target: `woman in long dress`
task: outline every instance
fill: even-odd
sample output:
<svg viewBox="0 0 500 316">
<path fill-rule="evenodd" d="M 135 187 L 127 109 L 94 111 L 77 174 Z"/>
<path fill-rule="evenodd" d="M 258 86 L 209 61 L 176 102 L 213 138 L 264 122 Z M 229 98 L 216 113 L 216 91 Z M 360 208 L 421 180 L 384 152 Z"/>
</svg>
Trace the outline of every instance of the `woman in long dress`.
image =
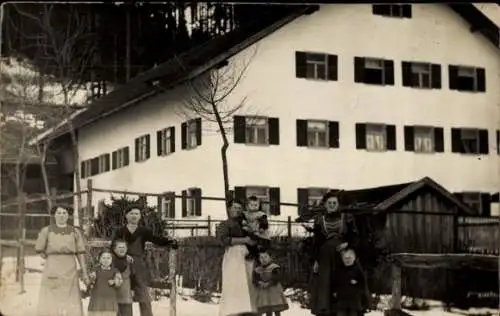
<svg viewBox="0 0 500 316">
<path fill-rule="evenodd" d="M 335 292 L 336 287 L 334 283 L 337 277 L 338 270 L 343 266 L 341 256 L 341 252 L 349 248 L 356 248 L 358 241 L 358 235 L 353 216 L 352 215 L 339 212 L 340 208 L 339 195 L 341 191 L 330 191 L 322 198 L 322 204 L 324 208 L 324 212 L 316 216 L 313 229 L 313 242 L 312 247 L 313 269 L 313 273 L 311 281 L 311 298 L 310 305 L 311 313 L 318 316 L 329 316 L 336 315 Z"/>
<path fill-rule="evenodd" d="M 75 227 L 67 224 L 70 213 L 69 209 L 59 206 L 55 206 L 51 211 L 55 219 L 55 223 L 45 227 L 41 230 L 35 245 L 35 251 L 40 254 L 46 259 L 42 277 L 41 287 L 38 301 L 37 316 L 83 316 L 83 309 L 79 284 L 79 277 L 76 259 L 78 260 L 83 273 L 83 278 L 85 283 L 89 284 L 89 280 L 87 268 L 85 260 L 85 244 L 80 230 Z"/>
<path fill-rule="evenodd" d="M 220 224 L 217 231 L 217 236 L 226 249 L 223 257 L 222 268 L 222 288 L 221 299 L 219 309 L 219 316 L 250 315 L 257 315 L 256 296 L 256 289 L 252 282 L 252 274 L 255 262 L 244 259 L 248 253 L 247 245 L 255 246 L 255 242 L 250 237 L 246 237 L 242 227 L 242 219 L 243 205 L 241 202 L 233 201 L 230 206 L 229 219 Z"/>
<path fill-rule="evenodd" d="M 131 258 L 134 275 L 135 285 L 133 289 L 135 296 L 135 300 L 139 302 L 140 312 L 140 316 L 153 316 L 151 303 L 151 299 L 149 293 L 148 288 L 151 282 L 150 272 L 146 263 L 145 243 L 150 242 L 159 246 L 170 246 L 175 249 L 177 248 L 177 241 L 168 237 L 158 236 L 154 235 L 152 230 L 147 227 L 139 225 L 141 217 L 141 210 L 137 207 L 131 207 L 126 210 L 125 215 L 127 223 L 124 227 L 119 228 L 113 235 L 113 245 L 118 240 L 123 240 L 127 242 L 128 250 L 128 254 Z"/>
</svg>

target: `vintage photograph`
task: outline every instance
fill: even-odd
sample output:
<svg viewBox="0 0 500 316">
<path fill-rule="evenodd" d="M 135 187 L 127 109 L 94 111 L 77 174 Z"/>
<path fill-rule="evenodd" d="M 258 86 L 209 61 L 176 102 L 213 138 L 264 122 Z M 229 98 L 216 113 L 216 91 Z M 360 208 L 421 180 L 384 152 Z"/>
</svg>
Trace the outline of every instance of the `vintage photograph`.
<svg viewBox="0 0 500 316">
<path fill-rule="evenodd" d="M 0 8 L 0 316 L 500 316 L 500 6 L 496 3 L 352 3 L 166 2 L 133 1 L 94 3 L 4 2 Z"/>
</svg>

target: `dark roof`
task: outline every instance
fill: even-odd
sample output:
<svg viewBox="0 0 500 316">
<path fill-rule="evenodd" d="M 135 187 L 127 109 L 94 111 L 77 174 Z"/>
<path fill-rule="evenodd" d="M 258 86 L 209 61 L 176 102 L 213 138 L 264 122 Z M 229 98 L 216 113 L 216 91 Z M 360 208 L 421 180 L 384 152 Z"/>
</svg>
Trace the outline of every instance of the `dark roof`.
<svg viewBox="0 0 500 316">
<path fill-rule="evenodd" d="M 379 204 L 388 199 L 405 188 L 414 183 L 415 182 L 405 183 L 378 187 L 356 190 L 343 191 L 343 196 L 345 196 L 346 202 L 349 205 L 353 207 L 372 208 Z"/>
<path fill-rule="evenodd" d="M 261 21 L 243 29 L 233 31 L 224 36 L 209 41 L 205 44 L 190 50 L 160 65 L 137 76 L 125 84 L 92 103 L 90 107 L 77 115 L 72 119 L 74 128 L 80 128 L 102 118 L 156 94 L 162 92 L 151 83 L 161 79 L 162 87 L 168 88 L 179 84 L 215 66 L 263 38 L 302 15 L 311 13 L 317 10 L 319 5 L 310 6 L 299 6 L 293 13 L 263 29 Z M 447 4 L 451 9 L 471 24 L 471 31 L 478 31 L 488 39 L 495 47 L 499 48 L 499 27 L 471 3 L 466 4 Z M 64 123 L 62 126 L 40 136 L 36 141 L 43 141 L 49 139 L 53 139 L 68 133 Z"/>
</svg>

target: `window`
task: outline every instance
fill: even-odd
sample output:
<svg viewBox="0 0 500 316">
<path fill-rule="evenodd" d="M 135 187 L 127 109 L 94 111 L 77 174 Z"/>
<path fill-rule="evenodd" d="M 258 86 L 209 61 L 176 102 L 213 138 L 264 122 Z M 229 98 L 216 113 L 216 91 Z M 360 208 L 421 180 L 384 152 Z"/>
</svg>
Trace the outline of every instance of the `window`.
<svg viewBox="0 0 500 316">
<path fill-rule="evenodd" d="M 202 203 L 202 198 L 201 189 L 197 188 L 190 188 L 190 189 L 182 191 L 182 217 L 187 217 L 200 216 L 202 215 L 202 211 L 201 207 Z"/>
<path fill-rule="evenodd" d="M 331 189 L 327 188 L 319 188 L 315 187 L 313 188 L 300 188 L 296 191 L 298 192 L 299 215 L 303 214 L 308 211 L 315 208 L 320 206 L 323 196 Z"/>
<path fill-rule="evenodd" d="M 81 162 L 81 168 L 80 175 L 81 179 L 83 179 L 91 176 L 91 160 L 89 159 Z"/>
<path fill-rule="evenodd" d="M 356 126 L 356 149 L 364 149 L 368 151 L 377 151 L 396 150 L 396 131 L 394 125 L 389 125 L 374 123 L 357 123 Z"/>
<path fill-rule="evenodd" d="M 175 219 L 175 192 L 167 192 L 162 196 L 160 198 L 160 212 L 161 216 L 163 219 L 167 218 L 171 219 Z"/>
<path fill-rule="evenodd" d="M 246 187 L 246 198 L 248 198 L 251 196 L 255 196 L 261 201 L 262 205 L 262 210 L 268 213 L 269 213 L 269 204 L 270 200 L 269 195 L 269 188 L 267 187 Z"/>
<path fill-rule="evenodd" d="M 476 215 L 483 216 L 491 216 L 491 207 L 492 197 L 489 193 L 473 192 L 462 192 L 460 193 L 455 193 L 455 196 L 461 200 L 465 204 L 469 206 L 472 210 L 476 211 Z"/>
<path fill-rule="evenodd" d="M 463 66 L 449 65 L 449 86 L 450 90 L 466 91 L 473 92 L 486 92 L 485 75 L 485 69 L 467 66 Z"/>
<path fill-rule="evenodd" d="M 201 118 L 195 118 L 197 119 L 192 119 L 188 121 L 181 124 L 181 135 L 182 149 L 194 149 L 202 144 L 202 131 Z"/>
<path fill-rule="evenodd" d="M 175 129 L 174 127 L 170 127 L 157 131 L 157 155 L 160 156 L 165 156 L 174 152 L 175 152 Z"/>
<path fill-rule="evenodd" d="M 421 153 L 425 153 L 444 152 L 444 135 L 443 128 L 426 126 L 404 126 L 405 148 L 406 151 L 412 151 Z"/>
<path fill-rule="evenodd" d="M 129 147 L 123 147 L 113 152 L 112 153 L 112 168 L 113 170 L 124 167 L 129 165 Z"/>
<path fill-rule="evenodd" d="M 244 201 L 249 197 L 254 195 L 259 198 L 262 203 L 262 210 L 266 212 L 271 215 L 280 215 L 280 188 L 276 187 L 258 186 L 245 186 L 241 187 L 237 185 L 234 189 L 234 195 L 236 199 Z"/>
<path fill-rule="evenodd" d="M 434 64 L 419 62 L 408 62 L 402 61 L 402 82 L 403 86 L 409 87 L 422 88 L 428 88 L 441 89 L 441 66 L 438 64 Z"/>
<path fill-rule="evenodd" d="M 386 16 L 387 17 L 410 18 L 412 17 L 412 10 L 411 5 L 407 4 L 381 4 L 379 5 L 372 5 L 372 11 L 374 15 Z"/>
<path fill-rule="evenodd" d="M 277 118 L 264 117 L 246 116 L 234 116 L 234 142 L 237 143 L 251 144 L 266 145 L 279 145 L 279 119 Z"/>
<path fill-rule="evenodd" d="M 301 52 L 297 51 L 295 56 L 296 62 L 296 77 L 310 79 L 321 80 L 338 81 L 338 59 L 337 55 L 331 55 L 323 53 Z"/>
<path fill-rule="evenodd" d="M 142 162 L 148 160 L 150 157 L 150 135 L 148 134 L 139 137 L 135 139 L 135 161 L 138 162 Z"/>
<path fill-rule="evenodd" d="M 379 59 L 375 58 L 361 57 L 354 57 L 355 77 L 355 82 L 360 83 L 372 84 L 381 85 L 394 85 L 394 64 L 392 60 Z"/>
<path fill-rule="evenodd" d="M 456 153 L 469 154 L 488 154 L 489 152 L 488 131 L 484 129 L 466 128 L 451 128 L 452 144 L 452 152 Z"/>
<path fill-rule="evenodd" d="M 366 138 L 367 150 L 376 151 L 382 151 L 386 150 L 386 133 L 385 126 L 383 125 L 367 125 L 366 136 Z"/>
<path fill-rule="evenodd" d="M 305 147 L 328 148 L 339 148 L 339 122 L 316 120 L 296 120 L 297 146 Z"/>
<path fill-rule="evenodd" d="M 106 172 L 110 170 L 110 156 L 109 154 L 105 154 L 98 157 L 98 161 L 99 165 L 98 169 L 99 169 L 98 173 L 102 173 Z"/>
</svg>

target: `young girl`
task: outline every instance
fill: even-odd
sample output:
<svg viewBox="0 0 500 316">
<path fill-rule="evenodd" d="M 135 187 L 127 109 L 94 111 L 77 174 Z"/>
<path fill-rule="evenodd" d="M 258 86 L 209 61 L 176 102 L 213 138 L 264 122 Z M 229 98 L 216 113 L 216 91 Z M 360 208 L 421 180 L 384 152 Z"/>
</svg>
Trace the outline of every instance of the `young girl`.
<svg viewBox="0 0 500 316">
<path fill-rule="evenodd" d="M 242 224 L 243 224 L 243 228 L 251 238 L 257 242 L 255 246 L 247 246 L 249 253 L 246 257 L 247 260 L 254 260 L 258 259 L 259 253 L 263 251 L 266 251 L 269 246 L 270 241 L 269 232 L 268 233 L 269 226 L 266 213 L 261 210 L 261 201 L 255 196 L 248 197 L 247 209 L 244 213 Z"/>
<path fill-rule="evenodd" d="M 121 285 L 122 281 L 121 275 L 117 269 L 113 268 L 112 263 L 112 253 L 108 250 L 104 250 L 99 255 L 99 265 L 96 270 L 90 276 L 92 283 L 92 287 L 90 291 L 90 300 L 88 308 L 88 316 L 116 316 L 118 308 L 117 303 L 117 288 Z"/>
<path fill-rule="evenodd" d="M 132 316 L 133 291 L 131 290 L 135 285 L 135 279 L 133 275 L 132 266 L 127 257 L 128 246 L 126 241 L 117 239 L 112 242 L 111 247 L 113 254 L 113 266 L 121 275 L 122 279 L 122 283 L 117 292 L 118 311 L 117 316 Z"/>
<path fill-rule="evenodd" d="M 273 316 L 273 312 L 275 316 L 280 316 L 281 312 L 286 310 L 289 308 L 280 280 L 280 266 L 273 262 L 270 256 L 266 251 L 259 254 L 258 264 L 253 271 L 253 281 L 257 289 L 257 295 L 256 299 L 258 312 L 260 315 Z"/>
<path fill-rule="evenodd" d="M 340 254 L 344 265 L 339 271 L 336 288 L 335 295 L 337 306 L 337 316 L 357 316 L 364 315 L 365 311 L 369 308 L 370 297 L 367 286 L 365 276 L 359 265 L 356 261 L 356 253 L 351 249 L 347 249 Z"/>
</svg>

